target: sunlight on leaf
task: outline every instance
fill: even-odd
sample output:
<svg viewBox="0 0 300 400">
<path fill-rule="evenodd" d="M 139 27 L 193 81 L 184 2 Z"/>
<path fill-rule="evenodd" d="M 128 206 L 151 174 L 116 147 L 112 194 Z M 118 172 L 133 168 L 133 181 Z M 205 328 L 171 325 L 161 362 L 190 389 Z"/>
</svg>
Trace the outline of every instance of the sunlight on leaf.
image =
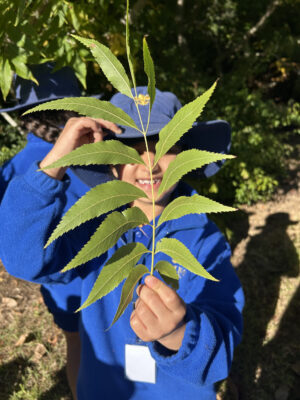
<svg viewBox="0 0 300 400">
<path fill-rule="evenodd" d="M 219 203 L 203 196 L 196 194 L 190 197 L 188 196 L 181 196 L 177 198 L 167 205 L 167 206 L 163 211 L 159 219 L 157 226 L 169 220 L 176 219 L 188 214 L 198 213 L 196 214 L 205 213 L 212 213 L 227 212 L 236 211 L 236 209 L 231 207 L 226 206 Z"/>
<path fill-rule="evenodd" d="M 120 62 L 111 51 L 110 49 L 97 41 L 96 40 L 84 38 L 76 35 L 71 35 L 76 39 L 82 43 L 89 48 L 103 72 L 111 83 L 118 91 L 131 98 L 133 98 L 129 81 L 128 77 L 123 66 Z"/>
<path fill-rule="evenodd" d="M 158 243 L 156 247 L 156 252 L 161 252 L 166 254 L 172 258 L 177 263 L 184 267 L 186 269 L 195 274 L 203 277 L 210 280 L 219 281 L 206 271 L 206 270 L 198 261 L 192 254 L 188 248 L 184 244 L 178 240 L 173 238 L 162 238 Z"/>
<path fill-rule="evenodd" d="M 98 257 L 114 245 L 115 245 L 122 234 L 131 229 L 140 225 L 149 223 L 148 219 L 141 209 L 134 207 L 124 210 L 126 211 L 120 212 L 116 211 L 108 215 L 90 239 L 84 246 L 62 271 L 62 273 L 85 263 L 96 257 Z"/>
<path fill-rule="evenodd" d="M 118 286 L 129 274 L 142 255 L 150 251 L 141 243 L 130 243 L 117 250 L 102 269 L 87 299 L 81 307 L 76 311 L 79 311 L 105 296 Z"/>
<path fill-rule="evenodd" d="M 113 210 L 138 198 L 147 197 L 145 193 L 140 189 L 136 188 L 135 186 L 123 181 L 111 181 L 94 187 L 75 203 L 66 213 L 51 235 L 45 247 L 46 247 L 52 242 L 60 236 L 87 221 Z"/>
<path fill-rule="evenodd" d="M 182 135 L 188 131 L 192 126 L 196 119 L 199 117 L 207 102 L 211 96 L 216 86 L 217 80 L 206 92 L 191 102 L 182 107 L 175 115 L 169 123 L 160 131 L 159 136 L 159 140 L 156 145 L 155 165 L 161 157 L 180 139 Z"/>
<path fill-rule="evenodd" d="M 156 86 L 155 77 L 155 73 L 153 61 L 151 57 L 149 49 L 146 40 L 144 36 L 143 43 L 143 49 L 144 65 L 144 69 L 147 75 L 148 79 L 148 93 L 150 97 L 150 109 L 151 111 L 155 98 L 155 84 Z"/>
<path fill-rule="evenodd" d="M 109 102 L 90 97 L 76 97 L 74 98 L 70 97 L 68 98 L 60 99 L 44 103 L 29 110 L 24 113 L 23 115 L 33 112 L 47 110 L 66 110 L 78 112 L 80 114 L 92 118 L 101 118 L 115 123 L 115 124 L 127 126 L 138 129 L 135 123 L 130 116 L 129 116 L 121 109 Z"/>
<path fill-rule="evenodd" d="M 44 170 L 58 167 L 62 167 L 74 165 L 104 165 L 109 164 L 113 165 L 120 164 L 144 164 L 144 163 L 137 151 L 133 148 L 128 146 L 117 140 L 109 140 L 96 143 L 86 144 L 74 150 L 57 161 L 41 169 Z"/>
<path fill-rule="evenodd" d="M 224 154 L 215 153 L 194 149 L 184 151 L 178 154 L 175 159 L 169 165 L 163 177 L 161 184 L 159 188 L 158 195 L 162 193 L 168 189 L 180 180 L 182 176 L 193 170 L 194 170 L 212 162 L 225 159 L 230 159 L 235 158 L 235 156 Z"/>
</svg>

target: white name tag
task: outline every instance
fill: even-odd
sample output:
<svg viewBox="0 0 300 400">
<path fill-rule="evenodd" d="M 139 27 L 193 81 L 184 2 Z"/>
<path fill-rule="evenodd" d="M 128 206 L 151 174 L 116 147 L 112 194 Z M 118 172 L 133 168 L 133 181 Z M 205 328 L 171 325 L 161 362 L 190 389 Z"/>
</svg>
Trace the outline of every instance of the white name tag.
<svg viewBox="0 0 300 400">
<path fill-rule="evenodd" d="M 125 374 L 128 380 L 134 381 L 152 383 L 156 383 L 156 365 L 155 361 L 151 356 L 151 354 L 147 346 L 125 344 Z"/>
</svg>

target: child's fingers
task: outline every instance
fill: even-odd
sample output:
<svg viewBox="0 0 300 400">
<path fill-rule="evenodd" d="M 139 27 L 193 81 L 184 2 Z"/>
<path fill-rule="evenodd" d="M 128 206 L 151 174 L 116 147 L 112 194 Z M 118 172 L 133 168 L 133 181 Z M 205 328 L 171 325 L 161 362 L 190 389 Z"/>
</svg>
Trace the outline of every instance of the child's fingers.
<svg viewBox="0 0 300 400">
<path fill-rule="evenodd" d="M 104 136 L 102 126 L 100 122 L 94 119 L 86 117 L 82 117 L 80 118 L 76 118 L 72 126 L 73 131 L 77 132 L 79 136 L 83 136 L 90 132 L 97 133 L 103 136 Z"/>
<path fill-rule="evenodd" d="M 114 123 L 110 121 L 105 120 L 100 118 L 96 118 L 98 119 L 95 119 L 101 126 L 114 132 L 118 134 L 122 133 L 122 130 Z"/>
<path fill-rule="evenodd" d="M 143 286 L 139 292 L 139 299 L 143 301 L 152 311 L 160 320 L 165 322 L 166 320 L 166 316 L 170 315 L 170 311 L 166 306 L 160 297 L 156 292 L 145 285 L 143 285 Z"/>
<path fill-rule="evenodd" d="M 175 312 L 183 307 L 184 307 L 184 303 L 174 290 L 169 287 L 161 281 L 155 277 L 150 275 L 147 275 L 145 279 L 145 284 L 151 289 L 158 294 L 161 299 L 165 305 L 170 311 Z"/>
<path fill-rule="evenodd" d="M 147 329 L 137 315 L 135 311 L 134 311 L 130 320 L 130 325 L 133 330 L 140 339 L 144 341 L 148 341 Z"/>
<path fill-rule="evenodd" d="M 139 337 L 144 341 L 151 341 L 156 339 L 156 338 L 161 336 L 161 331 L 157 332 L 158 319 L 149 308 L 143 301 L 138 301 L 136 308 L 131 315 L 130 324 L 132 328 Z"/>
</svg>

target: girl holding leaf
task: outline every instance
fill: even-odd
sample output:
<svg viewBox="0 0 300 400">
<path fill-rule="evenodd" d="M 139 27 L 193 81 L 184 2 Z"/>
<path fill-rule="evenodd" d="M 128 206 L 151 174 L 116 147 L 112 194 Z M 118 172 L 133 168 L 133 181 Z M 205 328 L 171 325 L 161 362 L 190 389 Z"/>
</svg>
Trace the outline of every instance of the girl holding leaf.
<svg viewBox="0 0 300 400">
<path fill-rule="evenodd" d="M 210 176 L 218 170 L 223 160 L 229 158 L 230 128 L 223 120 L 191 127 L 215 89 L 215 84 L 204 94 L 182 108 L 175 95 L 155 89 L 154 65 L 145 39 L 143 45 L 145 71 L 148 77 L 148 87 L 137 87 L 129 43 L 128 8 L 127 0 L 126 31 L 126 49 L 134 90 L 124 68 L 108 48 L 94 40 L 72 35 L 89 48 L 107 78 L 119 92 L 108 102 L 96 99 L 68 98 L 37 107 L 33 110 L 64 109 L 77 112 L 85 117 L 70 119 L 52 150 L 39 164 L 35 163 L 24 175 L 11 182 L 4 197 L 0 214 L 1 226 L 1 257 L 8 271 L 13 275 L 36 282 L 67 282 L 77 276 L 82 278 L 80 318 L 81 358 L 77 389 L 78 400 L 117 399 L 151 400 L 156 399 L 216 399 L 214 384 L 228 375 L 234 349 L 241 339 L 243 294 L 239 281 L 230 263 L 230 248 L 216 226 L 208 220 L 205 213 L 233 210 L 196 194 L 192 189 L 180 181 L 185 174 L 198 169 L 203 176 Z M 93 188 L 69 209 L 56 227 L 65 199 L 65 192 L 69 184 L 67 166 L 83 166 L 76 174 Z M 90 164 L 109 165 L 115 179 L 102 184 L 97 169 L 90 170 Z M 19 244 L 17 249 L 9 248 L 12 237 Z M 29 268 L 20 267 L 20 257 L 24 258 Z M 10 224 L 16 214 L 19 224 Z M 134 300 L 134 309 L 127 306 Z"/>
<path fill-rule="evenodd" d="M 184 161 L 184 165 L 196 159 L 196 166 L 203 176 L 209 176 L 219 168 L 219 161 L 229 156 L 209 152 L 222 150 L 227 154 L 230 135 L 228 124 L 222 121 L 199 124 L 184 135 L 171 140 L 164 140 L 174 125 L 179 126 L 184 117 L 179 101 L 172 93 L 155 90 L 155 101 L 147 104 L 148 87 L 135 88 L 132 100 L 123 94 L 114 95 L 110 104 L 127 114 L 139 129 L 98 118 L 85 117 L 70 119 L 51 152 L 38 164 L 34 163 L 27 173 L 9 184 L 1 208 L 1 257 L 8 271 L 15 276 L 41 283 L 52 281 L 66 282 L 78 275 L 82 278 L 80 332 L 82 347 L 77 392 L 78 400 L 117 399 L 151 400 L 156 399 L 216 399 L 214 384 L 228 375 L 234 349 L 241 339 L 243 294 L 239 281 L 230 262 L 230 248 L 216 226 L 203 213 L 233 210 L 198 195 L 179 178 L 187 171 L 178 163 Z M 100 164 L 110 164 L 115 179 L 97 186 L 97 170 L 91 176 L 89 167 L 82 167 L 80 177 L 93 188 L 68 211 L 48 240 L 49 235 L 56 225 L 64 203 L 64 195 L 69 183 L 67 165 L 92 163 L 96 153 Z M 20 266 L 20 257 L 27 259 L 23 264 L 33 266 L 24 270 Z M 142 126 L 148 126 L 146 146 Z M 18 224 L 11 224 L 12 215 L 17 215 Z M 136 107 L 140 94 L 145 104 Z M 12 236 L 18 245 L 12 249 L 10 245 Z M 150 122 L 148 118 L 150 104 L 152 108 Z M 127 307 L 133 300 L 135 307 Z M 65 273 L 58 272 L 64 266 Z"/>
</svg>

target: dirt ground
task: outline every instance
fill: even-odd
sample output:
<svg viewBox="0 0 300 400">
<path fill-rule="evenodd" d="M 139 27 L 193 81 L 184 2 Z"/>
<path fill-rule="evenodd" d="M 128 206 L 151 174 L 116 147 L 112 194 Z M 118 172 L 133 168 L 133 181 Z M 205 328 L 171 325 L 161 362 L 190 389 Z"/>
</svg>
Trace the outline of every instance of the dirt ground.
<svg viewBox="0 0 300 400">
<path fill-rule="evenodd" d="M 290 162 L 290 174 L 272 201 L 251 206 L 243 206 L 231 221 L 229 227 L 232 231 L 231 243 L 233 251 L 232 262 L 243 285 L 246 299 L 244 314 L 245 325 L 243 341 L 236 352 L 230 377 L 220 385 L 218 400 L 300 400 L 300 335 L 299 322 L 300 298 L 299 281 L 300 219 L 300 164 L 298 153 Z M 46 400 L 71 400 L 65 377 L 65 344 L 63 335 L 53 322 L 43 303 L 38 286 L 11 278 L 0 265 L 0 400 L 29 400 L 33 399 Z"/>
</svg>

